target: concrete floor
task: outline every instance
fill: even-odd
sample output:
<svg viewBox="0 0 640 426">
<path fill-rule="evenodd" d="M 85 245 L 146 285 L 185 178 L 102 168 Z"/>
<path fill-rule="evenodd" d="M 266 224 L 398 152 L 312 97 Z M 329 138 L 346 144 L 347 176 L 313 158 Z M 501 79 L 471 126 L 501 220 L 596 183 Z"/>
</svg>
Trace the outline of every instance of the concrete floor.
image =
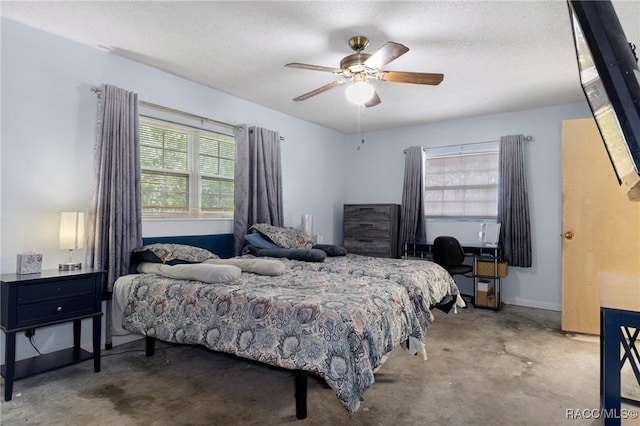
<svg viewBox="0 0 640 426">
<path fill-rule="evenodd" d="M 342 425 L 600 425 L 603 421 L 589 417 L 599 406 L 599 345 L 597 337 L 571 335 L 560 331 L 560 312 L 508 306 L 499 312 L 470 308 L 448 315 L 435 310 L 436 320 L 428 334 L 428 362 L 397 349 L 379 371 L 358 413 L 352 419 L 331 390 L 315 379 L 310 379 L 308 387 L 308 419 L 295 419 L 293 375 L 289 372 L 208 351 L 200 347 L 158 344 L 155 357 L 145 358 L 143 341 L 137 341 L 103 352 L 102 372 L 95 374 L 90 361 L 14 382 L 14 398 L 0 406 L 1 425 Z M 623 373 L 623 394 L 640 400 L 640 389 L 629 367 Z M 623 425 L 639 425 L 640 419 L 623 420 Z M 636 413 L 640 408 L 624 405 L 628 409 Z"/>
</svg>

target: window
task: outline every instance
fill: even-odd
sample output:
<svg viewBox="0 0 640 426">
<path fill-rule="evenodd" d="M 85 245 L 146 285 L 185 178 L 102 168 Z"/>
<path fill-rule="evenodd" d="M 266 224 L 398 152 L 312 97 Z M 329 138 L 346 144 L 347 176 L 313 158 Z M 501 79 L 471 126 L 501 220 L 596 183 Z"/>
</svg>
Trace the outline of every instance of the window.
<svg viewBox="0 0 640 426">
<path fill-rule="evenodd" d="M 234 178 L 235 144 L 234 136 L 146 117 L 140 117 L 140 133 L 142 212 L 145 217 L 153 217 L 232 218 L 234 207 Z"/>
<path fill-rule="evenodd" d="M 441 155 L 437 156 L 427 153 L 425 164 L 425 213 L 428 218 L 452 218 L 484 219 L 497 217 L 498 187 L 499 174 L 497 145 L 489 151 L 472 153 Z"/>
</svg>

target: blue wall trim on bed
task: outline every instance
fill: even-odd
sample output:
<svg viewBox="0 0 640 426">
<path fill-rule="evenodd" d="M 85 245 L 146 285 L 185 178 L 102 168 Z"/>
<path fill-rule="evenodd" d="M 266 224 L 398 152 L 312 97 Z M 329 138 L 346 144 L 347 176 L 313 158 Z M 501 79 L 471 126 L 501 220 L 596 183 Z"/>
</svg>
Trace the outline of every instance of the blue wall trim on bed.
<svg viewBox="0 0 640 426">
<path fill-rule="evenodd" d="M 183 244 L 203 248 L 208 250 L 222 258 L 228 258 L 233 257 L 234 238 L 233 234 L 211 234 L 207 235 L 172 236 L 158 237 L 143 237 L 143 245 L 158 243 Z"/>
</svg>

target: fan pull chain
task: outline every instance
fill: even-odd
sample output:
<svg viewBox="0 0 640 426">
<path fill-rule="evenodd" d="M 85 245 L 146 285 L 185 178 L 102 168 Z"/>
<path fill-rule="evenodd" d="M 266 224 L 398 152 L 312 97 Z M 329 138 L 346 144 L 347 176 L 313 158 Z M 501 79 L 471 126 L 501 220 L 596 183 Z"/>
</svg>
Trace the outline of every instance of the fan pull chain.
<svg viewBox="0 0 640 426">
<path fill-rule="evenodd" d="M 365 143 L 364 134 L 364 109 L 362 105 L 358 103 L 357 108 L 357 115 L 358 137 L 360 140 L 360 145 L 358 145 L 357 150 L 361 149 L 361 145 L 363 144 Z"/>
</svg>

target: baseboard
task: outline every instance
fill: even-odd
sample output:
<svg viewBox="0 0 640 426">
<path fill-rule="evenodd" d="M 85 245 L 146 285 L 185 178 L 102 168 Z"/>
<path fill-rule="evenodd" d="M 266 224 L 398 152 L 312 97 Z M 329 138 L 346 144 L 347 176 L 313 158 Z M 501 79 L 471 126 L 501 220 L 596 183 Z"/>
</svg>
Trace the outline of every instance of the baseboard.
<svg viewBox="0 0 640 426">
<path fill-rule="evenodd" d="M 506 304 L 527 307 L 549 310 L 562 312 L 562 308 L 561 304 L 553 303 L 547 303 L 543 302 L 517 298 L 505 298 L 503 297 L 502 301 Z"/>
</svg>

